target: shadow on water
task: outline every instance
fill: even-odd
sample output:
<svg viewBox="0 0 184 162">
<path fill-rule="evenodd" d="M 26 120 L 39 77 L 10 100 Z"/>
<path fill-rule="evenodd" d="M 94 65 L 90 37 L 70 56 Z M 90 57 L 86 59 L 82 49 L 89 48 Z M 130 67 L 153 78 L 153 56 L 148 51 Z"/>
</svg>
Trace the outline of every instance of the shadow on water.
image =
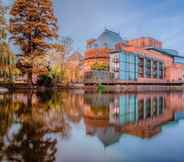
<svg viewBox="0 0 184 162">
<path fill-rule="evenodd" d="M 98 146 L 100 142 L 105 147 L 110 147 L 116 144 L 120 147 L 123 147 L 120 142 L 124 135 L 128 135 L 142 139 L 151 139 L 160 134 L 163 126 L 171 122 L 177 122 L 184 118 L 183 112 L 184 108 L 184 93 L 157 93 L 123 94 L 119 95 L 113 94 L 80 94 L 69 92 L 60 92 L 46 91 L 48 92 L 31 93 L 33 94 L 25 93 L 1 94 L 0 99 L 0 161 L 24 161 L 28 162 L 57 161 L 63 161 L 67 159 L 71 160 L 72 155 L 64 151 L 66 146 L 64 145 L 67 141 L 76 143 L 81 146 L 79 148 L 83 146 L 83 140 L 93 143 L 93 138 L 88 137 L 96 137 L 99 139 Z M 87 160 L 80 149 L 72 151 L 78 153 L 79 160 Z M 80 137 L 80 133 L 85 135 L 80 141 L 75 139 Z M 99 159 L 106 160 L 101 155 L 99 155 Z M 59 156 L 62 149 L 62 154 L 65 159 Z M 58 144 L 63 143 L 63 148 Z M 74 135 L 77 128 L 77 136 Z M 116 157 L 120 157 L 119 153 Z"/>
</svg>

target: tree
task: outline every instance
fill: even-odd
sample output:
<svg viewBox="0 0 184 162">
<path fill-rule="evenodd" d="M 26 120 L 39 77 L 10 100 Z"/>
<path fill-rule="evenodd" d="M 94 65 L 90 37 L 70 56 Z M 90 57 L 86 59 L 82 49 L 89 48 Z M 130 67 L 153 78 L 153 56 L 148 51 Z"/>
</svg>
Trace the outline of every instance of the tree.
<svg viewBox="0 0 184 162">
<path fill-rule="evenodd" d="M 50 48 L 50 44 L 49 42 L 55 38 L 57 38 L 57 19 L 54 14 L 53 1 L 51 0 L 16 0 L 13 5 L 10 12 L 11 17 L 10 20 L 10 31 L 12 35 L 11 39 L 14 40 L 14 43 L 19 46 L 22 52 L 23 57 L 18 61 L 18 66 L 21 67 L 22 71 L 25 71 L 28 75 L 28 80 L 31 85 L 32 83 L 32 76 L 33 60 L 36 56 L 45 54 L 48 49 Z"/>
<path fill-rule="evenodd" d="M 8 26 L 7 24 L 5 16 L 7 12 L 7 7 L 4 7 L 1 0 L 0 1 L 0 79 L 4 81 L 8 81 L 12 80 L 12 76 L 14 73 L 16 68 L 15 65 L 15 56 L 10 49 L 7 40 L 7 32 L 8 34 L 7 27 Z"/>
<path fill-rule="evenodd" d="M 64 48 L 64 58 L 70 57 L 69 56 L 71 53 L 73 49 L 73 42 L 74 42 L 72 38 L 68 37 L 62 37 L 61 42 L 61 44 Z"/>
</svg>

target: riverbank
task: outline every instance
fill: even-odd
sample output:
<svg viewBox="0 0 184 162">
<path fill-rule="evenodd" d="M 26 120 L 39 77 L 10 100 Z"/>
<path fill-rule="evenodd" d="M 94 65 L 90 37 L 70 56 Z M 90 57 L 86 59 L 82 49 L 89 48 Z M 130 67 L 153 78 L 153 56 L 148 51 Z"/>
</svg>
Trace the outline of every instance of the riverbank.
<svg viewBox="0 0 184 162">
<path fill-rule="evenodd" d="M 180 82 L 176 83 L 161 83 L 157 84 L 149 83 L 121 82 L 123 83 L 115 83 L 117 84 L 111 83 L 100 83 L 102 84 L 96 83 L 75 83 L 66 85 L 60 84 L 56 85 L 58 86 L 46 87 L 35 85 L 30 86 L 30 85 L 25 83 L 13 84 L 0 84 L 0 88 L 1 86 L 3 91 L 4 92 L 6 88 L 9 92 L 16 91 L 33 91 L 31 92 L 37 91 L 56 90 L 78 90 L 83 91 L 87 93 L 98 92 L 100 91 L 106 93 L 117 93 L 136 92 L 152 92 L 157 91 L 155 92 L 162 91 L 184 91 L 184 83 Z"/>
<path fill-rule="evenodd" d="M 121 93 L 130 92 L 142 92 L 165 91 L 184 91 L 184 82 L 169 82 L 165 81 L 159 82 L 145 82 L 127 81 L 122 81 L 120 82 L 105 82 L 98 84 L 100 83 L 94 82 L 86 82 L 84 85 L 85 92 L 96 92 L 100 90 L 101 91 L 109 93 Z"/>
</svg>

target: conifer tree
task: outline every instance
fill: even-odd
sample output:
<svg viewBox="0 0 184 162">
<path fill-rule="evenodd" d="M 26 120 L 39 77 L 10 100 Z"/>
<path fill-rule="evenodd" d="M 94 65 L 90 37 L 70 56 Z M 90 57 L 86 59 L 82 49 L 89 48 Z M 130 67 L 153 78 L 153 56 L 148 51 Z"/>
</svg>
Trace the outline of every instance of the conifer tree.
<svg viewBox="0 0 184 162">
<path fill-rule="evenodd" d="M 10 31 L 12 35 L 11 39 L 15 41 L 13 42 L 20 47 L 24 61 L 19 60 L 18 64 L 22 69 L 22 70 L 28 72 L 29 82 L 32 82 L 32 61 L 34 58 L 36 56 L 45 54 L 48 49 L 49 47 L 50 49 L 50 44 L 49 42 L 55 38 L 57 38 L 57 19 L 54 14 L 53 1 L 54 0 L 15 0 L 10 12 L 11 17 L 10 20 Z M 25 61 L 26 57 L 27 61 Z"/>
</svg>

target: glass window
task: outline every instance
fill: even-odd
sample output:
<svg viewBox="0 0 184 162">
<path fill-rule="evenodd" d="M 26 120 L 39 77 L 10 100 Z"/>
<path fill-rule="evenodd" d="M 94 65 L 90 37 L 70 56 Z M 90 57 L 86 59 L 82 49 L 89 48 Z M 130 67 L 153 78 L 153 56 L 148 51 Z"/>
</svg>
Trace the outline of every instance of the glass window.
<svg viewBox="0 0 184 162">
<path fill-rule="evenodd" d="M 163 96 L 160 96 L 159 99 L 159 114 L 163 113 L 164 109 L 164 100 Z"/>
<path fill-rule="evenodd" d="M 128 54 L 122 54 L 121 58 L 120 69 L 122 74 L 120 74 L 121 78 L 121 79 L 126 80 L 136 80 L 136 79 L 138 75 L 136 73 L 139 71 L 135 69 L 138 69 L 136 68 L 138 65 L 136 61 L 138 60 L 136 59 L 137 57 L 136 55 Z M 126 58 L 127 60 L 127 62 L 125 62 Z M 123 59 L 124 61 L 122 61 Z"/>
<path fill-rule="evenodd" d="M 157 61 L 153 61 L 152 68 L 152 74 L 153 78 L 157 78 L 158 76 L 158 62 Z"/>
<path fill-rule="evenodd" d="M 121 54 L 121 58 L 120 56 L 121 62 L 127 62 L 127 55 L 125 54 Z"/>
<path fill-rule="evenodd" d="M 146 117 L 150 117 L 151 115 L 151 98 L 147 98 L 149 99 L 146 99 L 145 103 L 146 107 Z"/>
<path fill-rule="evenodd" d="M 131 72 L 135 72 L 133 73 L 137 72 L 135 70 L 135 64 L 130 64 L 129 67 L 129 71 Z"/>
<path fill-rule="evenodd" d="M 135 72 L 129 72 L 129 80 L 135 80 Z"/>
<path fill-rule="evenodd" d="M 152 108 L 152 112 L 155 117 L 157 114 L 157 109 L 158 105 L 157 107 L 158 103 L 157 97 L 154 97 L 153 99 L 153 103 L 151 104 L 153 104 Z"/>
<path fill-rule="evenodd" d="M 133 55 L 129 55 L 129 63 L 130 63 L 134 64 L 135 62 L 135 56 Z"/>
<path fill-rule="evenodd" d="M 146 76 L 147 78 L 151 78 L 151 60 L 147 58 L 146 59 L 145 64 L 145 68 Z"/>
<path fill-rule="evenodd" d="M 138 69 L 139 77 L 144 77 L 144 58 L 140 57 L 138 59 Z"/>
<path fill-rule="evenodd" d="M 162 79 L 164 78 L 164 67 L 163 63 L 160 62 L 159 65 L 159 73 L 158 71 L 159 75 L 159 78 Z"/>
</svg>

